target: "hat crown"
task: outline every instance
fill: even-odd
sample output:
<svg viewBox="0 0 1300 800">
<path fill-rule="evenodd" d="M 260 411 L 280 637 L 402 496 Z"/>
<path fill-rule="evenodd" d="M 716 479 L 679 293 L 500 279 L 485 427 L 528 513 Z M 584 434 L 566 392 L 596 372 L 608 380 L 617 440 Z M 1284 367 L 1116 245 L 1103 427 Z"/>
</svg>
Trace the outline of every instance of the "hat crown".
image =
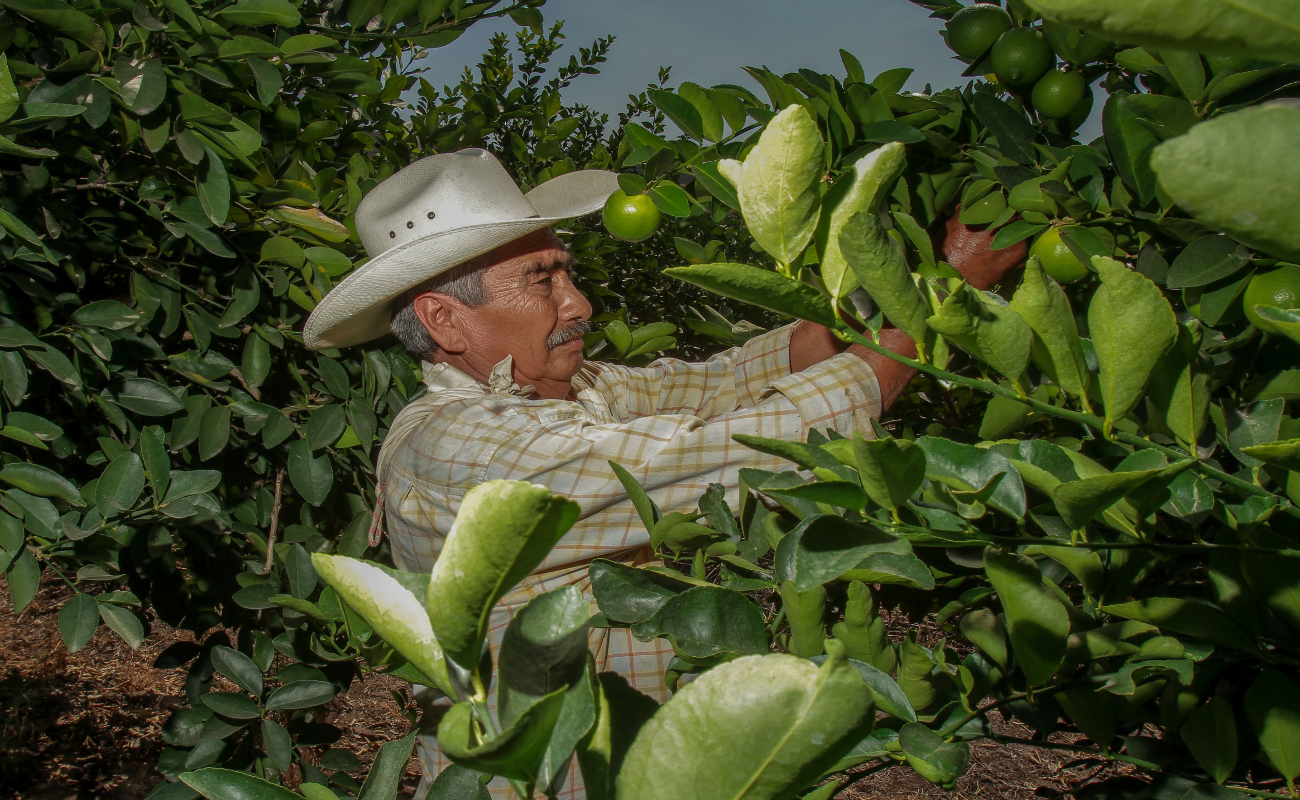
<svg viewBox="0 0 1300 800">
<path fill-rule="evenodd" d="M 366 195 L 356 212 L 357 231 L 368 256 L 373 259 L 388 250 L 423 237 L 448 230 L 540 216 L 499 161 L 490 153 L 481 149 L 468 149 L 457 152 L 432 155 L 414 162 L 383 181 Z"/>
</svg>

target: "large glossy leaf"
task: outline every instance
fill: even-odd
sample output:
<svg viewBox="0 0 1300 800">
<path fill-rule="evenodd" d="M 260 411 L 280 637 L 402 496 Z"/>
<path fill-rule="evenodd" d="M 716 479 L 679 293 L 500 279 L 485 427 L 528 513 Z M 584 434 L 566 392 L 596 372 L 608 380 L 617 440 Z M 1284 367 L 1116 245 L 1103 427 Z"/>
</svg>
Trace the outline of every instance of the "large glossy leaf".
<svg viewBox="0 0 1300 800">
<path fill-rule="evenodd" d="M 1235 2 L 1220 0 L 1181 0 L 1176 14 L 1169 13 L 1169 6 L 1160 0 L 1026 0 L 1028 5 L 1046 17 L 1095 32 L 1104 39 L 1185 50 L 1291 61 L 1300 60 L 1300 28 L 1295 23 L 1294 8 L 1285 0 L 1242 0 Z"/>
<path fill-rule="evenodd" d="M 721 295 L 794 317 L 833 327 L 835 319 L 831 305 L 822 294 L 809 285 L 789 279 L 770 271 L 741 264 L 722 263 L 668 268 L 663 273 Z"/>
<path fill-rule="evenodd" d="M 786 621 L 790 629 L 787 642 L 789 652 L 799 657 L 807 658 L 822 655 L 826 641 L 825 616 L 827 604 L 827 594 L 824 586 L 818 584 L 809 590 L 800 591 L 794 581 L 787 580 L 780 583 L 779 590 Z"/>
<path fill-rule="evenodd" d="M 908 267 L 901 242 L 891 237 L 876 214 L 861 210 L 844 221 L 838 239 L 840 254 L 885 317 L 920 345 L 925 341 L 927 331 L 926 320 L 930 312 L 928 304 Z"/>
<path fill-rule="evenodd" d="M 937 480 L 963 491 L 976 491 L 988 486 L 999 474 L 1006 473 L 987 500 L 987 504 L 1018 519 L 1024 516 L 1026 509 L 1026 495 L 1020 474 L 1007 458 L 993 451 L 959 443 L 944 438 L 927 436 L 918 438 L 916 442 L 926 453 L 926 476 L 933 480 Z"/>
<path fill-rule="evenodd" d="M 416 740 L 416 732 L 412 733 L 403 738 L 385 743 L 380 749 L 372 763 L 364 783 L 357 796 L 357 800 L 390 800 L 398 796 L 403 778 Z"/>
<path fill-rule="evenodd" d="M 601 611 L 607 618 L 623 623 L 637 623 L 651 618 L 668 599 L 690 588 L 690 584 L 676 580 L 662 573 L 639 569 L 603 559 L 594 559 L 589 568 L 589 572 L 593 594 Z"/>
<path fill-rule="evenodd" d="M 491 796 L 485 785 L 480 779 L 483 774 L 471 769 L 455 764 L 451 764 L 443 769 L 434 780 L 425 800 L 491 800 Z"/>
<path fill-rule="evenodd" d="M 945 299 L 936 314 L 928 318 L 927 325 L 932 329 L 1011 380 L 1018 381 L 1027 367 L 1033 341 L 1033 331 L 1027 322 L 1014 310 L 994 294 L 977 291 L 965 284 Z"/>
<path fill-rule="evenodd" d="M 841 657 L 828 658 L 821 667 L 785 654 L 742 658 L 711 670 L 679 691 L 640 732 L 617 777 L 618 800 L 657 800 L 668 797 L 696 797 L 777 800 L 805 787 L 855 743 L 871 722 L 871 694 L 854 669 Z"/>
<path fill-rule="evenodd" d="M 493 481 L 479 485 L 467 493 L 433 570 L 426 603 L 437 639 L 451 659 L 467 669 L 477 665 L 492 606 L 540 563 L 578 517 L 579 506 L 539 486 L 516 481 Z"/>
<path fill-rule="evenodd" d="M 129 378 L 124 383 L 120 391 L 116 393 L 115 402 L 129 410 L 145 416 L 165 416 L 184 409 L 184 403 L 163 385 L 153 380 L 142 378 Z"/>
<path fill-rule="evenodd" d="M 144 489 L 146 477 L 142 459 L 134 453 L 127 453 L 112 461 L 105 469 L 95 487 L 95 503 L 105 518 L 131 509 L 138 500 Z"/>
<path fill-rule="evenodd" d="M 775 568 L 777 579 L 781 581 L 793 581 L 799 591 L 806 592 L 838 578 L 874 554 L 911 555 L 911 545 L 904 539 L 871 526 L 853 522 L 838 516 L 826 514 L 810 517 L 782 538 L 777 548 Z"/>
<path fill-rule="evenodd" d="M 1084 396 L 1090 379 L 1073 312 L 1063 289 L 1044 272 L 1037 257 L 1031 257 L 1027 262 L 1021 283 L 1010 303 L 1010 308 L 1022 317 L 1033 331 L 1034 339 L 1031 355 L 1034 361 L 1055 383 L 1068 393 L 1080 397 Z"/>
<path fill-rule="evenodd" d="M 965 742 L 948 742 L 925 726 L 917 722 L 910 722 L 899 730 L 898 743 L 908 763 L 918 774 L 941 787 L 951 789 L 965 771 L 970 757 L 969 745 Z"/>
<path fill-rule="evenodd" d="M 720 172 L 736 186 L 746 226 L 756 242 L 781 263 L 793 264 L 814 236 L 820 213 L 820 196 L 818 185 L 822 177 L 824 145 L 816 124 L 806 107 L 795 105 L 786 108 L 768 123 L 757 144 L 750 152 L 743 164 L 732 161 L 719 162 Z"/>
<path fill-rule="evenodd" d="M 862 486 L 872 501 L 894 513 L 905 504 L 920 487 L 925 477 L 926 453 L 913 442 L 901 439 L 866 440 L 855 432 L 852 442 L 854 461 Z"/>
<path fill-rule="evenodd" d="M 227 769 L 213 767 L 181 774 L 180 780 L 209 800 L 300 800 L 299 796 L 284 787 L 269 782 L 248 773 Z"/>
<path fill-rule="evenodd" d="M 333 484 L 333 469 L 328 455 L 313 456 L 311 448 L 307 439 L 299 439 L 288 446 L 287 472 L 295 490 L 309 503 L 316 505 L 322 504 L 328 496 Z"/>
<path fill-rule="evenodd" d="M 1161 488 L 1167 487 L 1177 476 L 1197 463 L 1194 459 L 1186 459 L 1171 465 L 1154 469 L 1110 473 L 1062 483 L 1051 491 L 1051 497 L 1067 526 L 1072 530 L 1082 530 L 1090 520 L 1112 506 L 1123 498 L 1154 482 L 1161 484 Z"/>
<path fill-rule="evenodd" d="M 835 299 L 842 298 L 858 286 L 857 274 L 849 266 L 840 247 L 840 236 L 851 218 L 859 213 L 870 214 L 877 211 L 880 200 L 890 189 L 905 165 L 905 151 L 901 144 L 891 143 L 864 156 L 853 164 L 852 171 L 841 180 L 822 201 L 823 210 L 817 233 L 821 277 Z"/>
<path fill-rule="evenodd" d="M 1162 416 L 1166 428 L 1183 443 L 1192 443 L 1198 440 L 1209 418 L 1211 362 L 1200 353 L 1199 336 L 1186 325 L 1180 325 L 1176 342 L 1157 365 L 1151 384 L 1148 397 L 1157 417 Z"/>
<path fill-rule="evenodd" d="M 715 586 L 697 586 L 668 600 L 653 617 L 632 627 L 633 635 L 645 642 L 658 637 L 667 637 L 679 656 L 694 662 L 708 663 L 715 660 L 767 651 L 766 628 L 762 613 L 750 599 L 741 593 Z"/>
<path fill-rule="evenodd" d="M 590 610 L 580 591 L 571 586 L 537 595 L 514 615 L 505 632 L 500 651 L 498 674 L 499 717 L 502 725 L 511 725 L 524 710 L 543 696 L 572 685 L 582 677 L 588 657 L 587 644 Z"/>
<path fill-rule="evenodd" d="M 215 669 L 228 679 L 251 693 L 255 697 L 260 697 L 263 689 L 263 682 L 261 672 L 251 658 L 243 653 L 225 646 L 218 646 L 213 648 L 211 656 Z"/>
<path fill-rule="evenodd" d="M 1290 782 L 1300 773 L 1300 687 L 1277 670 L 1269 669 L 1260 675 L 1245 694 L 1244 707 L 1269 762 Z"/>
<path fill-rule="evenodd" d="M 1030 558 L 990 547 L 984 551 L 984 563 L 990 581 L 997 592 L 1006 617 L 1006 624 L 1013 651 L 1027 682 L 1032 686 L 1041 685 L 1050 679 L 1061 665 L 1065 653 L 1070 627 L 1069 616 L 1064 606 L 1049 589 L 1036 563 Z"/>
<path fill-rule="evenodd" d="M 509 726 L 504 728 L 499 735 L 484 739 L 477 732 L 470 703 L 458 703 L 450 708 L 439 723 L 437 735 L 439 746 L 455 762 L 474 769 L 520 781 L 535 782 L 539 775 L 541 763 L 546 753 L 550 738 L 563 708 L 566 691 L 562 689 L 545 696 L 530 706 Z"/>
<path fill-rule="evenodd" d="M 58 624 L 61 635 L 69 652 L 74 653 L 80 650 L 92 637 L 100 622 L 97 602 L 93 596 L 78 592 L 61 605 L 58 616 Z"/>
<path fill-rule="evenodd" d="M 1102 282 L 1089 304 L 1088 323 L 1100 370 L 1100 386 L 1105 406 L 1105 423 L 1108 430 L 1138 404 L 1159 361 L 1177 340 L 1178 328 L 1173 311 L 1160 289 L 1144 276 L 1109 258 L 1094 257 L 1093 262 Z"/>
<path fill-rule="evenodd" d="M 1221 695 L 1210 699 L 1207 704 L 1193 713 L 1180 728 L 1179 734 L 1201 767 L 1218 783 L 1222 783 L 1229 777 L 1237 762 L 1238 750 L 1236 723 L 1231 703 Z"/>
<path fill-rule="evenodd" d="M 1300 232 L 1293 223 L 1292 211 L 1300 200 L 1300 166 L 1291 155 L 1300 150 L 1300 109 L 1287 105 L 1268 105 L 1224 115 L 1194 127 L 1189 133 L 1161 144 L 1150 159 L 1164 190 L 1181 206 L 1201 222 L 1231 235 L 1235 240 L 1280 258 L 1300 259 Z M 1300 32 L 1291 32 L 1300 42 Z"/>
<path fill-rule="evenodd" d="M 381 568 L 353 558 L 316 553 L 312 557 L 312 563 L 318 575 L 391 646 L 423 673 L 433 679 L 441 691 L 455 697 L 441 648 L 435 637 L 428 615 L 420 599 Z"/>
<path fill-rule="evenodd" d="M 1103 128 L 1106 144 L 1116 171 L 1143 203 L 1150 202 L 1155 195 L 1156 175 L 1151 164 L 1152 153 L 1159 142 L 1156 135 L 1143 125 L 1140 112 L 1130 103 L 1126 102 L 1129 95 L 1123 92 L 1115 92 L 1110 95 L 1103 109 Z"/>
</svg>

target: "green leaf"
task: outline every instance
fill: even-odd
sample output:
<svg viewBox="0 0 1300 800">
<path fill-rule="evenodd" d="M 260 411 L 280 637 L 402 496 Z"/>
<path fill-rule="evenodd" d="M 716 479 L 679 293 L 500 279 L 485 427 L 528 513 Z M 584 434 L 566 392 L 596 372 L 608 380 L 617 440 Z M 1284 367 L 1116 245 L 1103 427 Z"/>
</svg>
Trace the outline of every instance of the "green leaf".
<svg viewBox="0 0 1300 800">
<path fill-rule="evenodd" d="M 633 626 L 632 634 L 645 642 L 661 636 L 669 639 L 678 655 L 694 662 L 708 662 L 719 657 L 759 653 L 767 650 L 766 627 L 762 613 L 754 603 L 741 593 L 715 586 L 695 586 L 668 599 L 652 618 Z"/>
<path fill-rule="evenodd" d="M 1020 164 L 1033 164 L 1035 159 L 1034 143 L 1037 138 L 1037 131 L 1022 112 L 1018 111 L 989 92 L 976 92 L 972 99 L 972 107 L 979 120 L 994 136 L 1003 155 Z"/>
<path fill-rule="evenodd" d="M 1156 417 L 1162 416 L 1166 427 L 1183 443 L 1197 442 L 1209 418 L 1211 362 L 1200 353 L 1199 336 L 1186 325 L 1179 325 L 1177 342 L 1158 363 L 1151 382 L 1148 399 Z"/>
<path fill-rule="evenodd" d="M 113 460 L 105 469 L 95 487 L 95 504 L 106 517 L 131 509 L 138 500 L 145 486 L 145 472 L 142 459 L 134 453 L 128 453 Z"/>
<path fill-rule="evenodd" d="M 196 178 L 196 186 L 201 206 L 208 219 L 216 226 L 224 225 L 229 214 L 230 198 L 230 184 L 224 164 L 219 156 L 210 148 L 205 148 L 206 158 L 200 165 Z"/>
<path fill-rule="evenodd" d="M 654 89 L 649 89 L 646 96 L 676 125 L 688 136 L 699 141 L 704 137 L 704 127 L 700 113 L 692 102 L 681 95 L 669 91 Z"/>
<path fill-rule="evenodd" d="M 661 573 L 639 569 L 603 559 L 594 559 L 589 568 L 589 572 L 593 594 L 602 613 L 609 619 L 625 623 L 637 623 L 651 618 L 672 597 L 690 588 L 690 584 L 683 581 L 677 581 Z"/>
<path fill-rule="evenodd" d="M 1100 370 L 1100 386 L 1105 406 L 1105 424 L 1107 432 L 1140 402 L 1158 362 L 1177 340 L 1178 328 L 1173 311 L 1160 289 L 1144 276 L 1109 258 L 1094 257 L 1093 264 L 1103 282 L 1091 300 L 1088 312 L 1088 323 Z"/>
<path fill-rule="evenodd" d="M 313 452 L 333 444 L 343 432 L 346 425 L 346 416 L 344 406 L 336 404 L 329 404 L 321 407 L 312 412 L 302 430 Z"/>
<path fill-rule="evenodd" d="M 116 300 L 100 300 L 83 305 L 72 314 L 71 320 L 74 324 L 90 327 L 104 328 L 110 330 L 118 330 L 131 327 L 140 322 L 140 315 L 128 306 Z"/>
<path fill-rule="evenodd" d="M 1274 464 L 1291 471 L 1300 472 L 1300 439 L 1290 439 L 1283 441 L 1275 441 L 1270 443 L 1243 447 L 1240 449 L 1244 454 L 1262 462 Z"/>
<path fill-rule="evenodd" d="M 696 84 L 689 82 L 683 82 L 676 92 L 681 98 L 687 100 L 695 109 L 700 120 L 700 129 L 702 137 L 706 140 L 717 143 L 724 135 L 723 116 L 721 110 L 711 97 L 709 92 Z"/>
<path fill-rule="evenodd" d="M 1047 682 L 1055 673 L 1063 661 L 1070 629 L 1069 616 L 1064 606 L 1049 589 L 1036 563 L 1028 557 L 990 547 L 984 551 L 984 564 L 990 581 L 997 592 L 1006 617 L 1007 628 L 1013 651 L 1029 686 L 1036 686 Z"/>
<path fill-rule="evenodd" d="M 766 270 L 741 264 L 719 263 L 715 264 L 674 267 L 663 270 L 664 274 L 704 288 L 717 294 L 800 319 L 804 319 L 834 327 L 835 319 L 830 303 L 813 287 Z"/>
<path fill-rule="evenodd" d="M 20 102 L 18 93 L 9 69 L 6 56 L 0 53 L 0 123 L 10 118 L 18 108 Z"/>
<path fill-rule="evenodd" d="M 321 579 L 335 590 L 344 601 L 381 637 L 424 674 L 430 677 L 446 695 L 455 696 L 441 648 L 436 638 L 422 600 L 381 567 L 348 557 L 314 553 L 311 563 Z"/>
<path fill-rule="evenodd" d="M 1073 531 L 1083 530 L 1089 521 L 1125 497 L 1154 482 L 1166 487 L 1181 473 L 1197 463 L 1195 459 L 1187 459 L 1162 468 L 1104 474 L 1061 483 L 1050 491 L 1051 498 L 1069 529 Z"/>
<path fill-rule="evenodd" d="M 994 451 L 963 444 L 940 437 L 924 436 L 915 441 L 926 453 L 926 476 L 932 480 L 940 481 L 960 491 L 975 492 L 987 487 L 1001 473 L 1006 473 L 989 497 L 983 502 L 1017 519 L 1023 518 L 1026 510 L 1026 498 L 1024 486 L 1019 473 L 1007 458 Z"/>
<path fill-rule="evenodd" d="M 85 502 L 76 486 L 58 473 L 46 467 L 34 463 L 17 462 L 5 465 L 0 471 L 0 480 L 31 494 L 43 497 L 56 497 L 76 506 L 84 506 Z"/>
<path fill-rule="evenodd" d="M 516 613 L 508 625 L 501 644 L 498 677 L 498 717 L 503 726 L 510 726 L 532 705 L 553 692 L 570 687 L 582 678 L 588 660 L 587 639 L 589 629 L 590 609 L 581 592 L 571 586 L 544 593 L 533 598 Z"/>
<path fill-rule="evenodd" d="M 832 628 L 832 635 L 842 643 L 849 658 L 868 664 L 887 675 L 893 673 L 897 662 L 897 656 L 876 606 L 869 587 L 861 581 L 852 581 L 848 586 L 843 621 L 835 623 Z M 877 693 L 877 703 L 886 711 L 911 721 L 916 719 L 910 705 L 905 706 L 910 718 L 886 707 L 884 702 Z"/>
<path fill-rule="evenodd" d="M 323 503 L 328 496 L 333 484 L 333 469 L 328 453 L 314 458 L 306 439 L 299 439 L 290 444 L 288 448 L 287 471 L 294 489 L 310 504 L 318 506 Z"/>
<path fill-rule="evenodd" d="M 1246 692 L 1244 700 L 1245 711 L 1257 735 L 1266 757 L 1290 784 L 1300 772 L 1300 687 L 1274 668 L 1262 673 Z"/>
<path fill-rule="evenodd" d="M 998 615 L 988 608 L 981 608 L 963 615 L 960 622 L 961 634 L 987 656 L 1005 672 L 1009 661 L 1005 627 Z"/>
<path fill-rule="evenodd" d="M 804 106 L 794 105 L 786 108 L 770 121 L 743 164 L 732 161 L 719 161 L 719 169 L 737 188 L 744 220 L 755 241 L 782 264 L 794 264 L 813 236 L 819 219 L 820 197 L 818 186 L 822 176 L 824 145 L 814 120 Z"/>
<path fill-rule="evenodd" d="M 969 744 L 965 742 L 948 742 L 921 723 L 909 722 L 899 729 L 898 743 L 908 763 L 918 774 L 941 787 L 951 789 L 966 770 L 970 758 Z"/>
<path fill-rule="evenodd" d="M 915 282 L 907 264 L 901 243 L 889 235 L 877 215 L 869 213 L 857 213 L 844 222 L 838 241 L 841 254 L 861 285 L 892 324 L 902 330 L 921 346 L 927 335 L 926 319 L 930 313 L 929 305 Z"/>
<path fill-rule="evenodd" d="M 546 754 L 550 738 L 563 708 L 566 691 L 557 690 L 529 707 L 496 737 L 484 740 L 477 734 L 470 703 L 464 702 L 453 705 L 442 718 L 437 730 L 437 738 L 440 748 L 454 761 L 468 767 L 515 780 L 532 783 L 538 778 L 542 761 Z"/>
<path fill-rule="evenodd" d="M 436 636 L 450 659 L 468 669 L 477 664 L 492 608 L 500 598 L 537 567 L 578 517 L 579 506 L 539 486 L 515 481 L 492 481 L 476 486 L 465 495 L 454 526 L 445 543 L 432 572 L 427 600 Z"/>
<path fill-rule="evenodd" d="M 1200 238 L 1181 251 L 1173 261 L 1167 274 L 1165 284 L 1168 289 L 1177 289 L 1205 286 L 1237 273 L 1250 262 L 1249 252 L 1229 236 L 1221 235 L 1208 235 Z"/>
<path fill-rule="evenodd" d="M 685 191 L 675 184 L 669 181 L 661 181 L 648 190 L 648 195 L 654 203 L 663 213 L 680 218 L 690 217 L 691 207 L 689 197 Z"/>
<path fill-rule="evenodd" d="M 1300 109 L 1280 104 L 1251 108 L 1220 116 L 1196 126 L 1188 133 L 1159 145 L 1150 159 L 1165 192 L 1198 221 L 1226 233 L 1239 242 L 1283 259 L 1300 259 L 1300 234 L 1289 216 L 1300 200 L 1300 166 L 1291 155 L 1300 150 Z"/>
<path fill-rule="evenodd" d="M 389 800 L 398 796 L 401 782 L 415 744 L 417 734 L 413 732 L 407 736 L 397 740 L 387 742 L 381 746 L 372 763 L 370 769 L 358 795 L 356 800 Z"/>
<path fill-rule="evenodd" d="M 261 672 L 251 658 L 243 653 L 225 646 L 216 646 L 211 652 L 212 663 L 216 670 L 225 677 L 249 692 L 255 697 L 260 697 L 263 690 L 263 682 Z"/>
<path fill-rule="evenodd" d="M 199 460 L 204 461 L 211 459 L 224 450 L 229 440 L 231 431 L 230 421 L 233 412 L 230 405 L 221 405 L 208 411 L 204 417 L 204 424 L 197 441 Z"/>
<path fill-rule="evenodd" d="M 284 710 L 294 710 L 308 708 L 329 702 L 338 693 L 333 684 L 322 680 L 305 680 L 288 683 L 270 693 L 266 700 L 265 707 L 267 711 Z"/>
<path fill-rule="evenodd" d="M 61 605 L 58 616 L 58 624 L 61 635 L 69 652 L 76 653 L 91 639 L 100 622 L 98 604 L 93 596 L 78 592 Z"/>
<path fill-rule="evenodd" d="M 191 772 L 180 774 L 180 781 L 193 789 L 208 800 L 301 800 L 300 796 L 283 787 L 269 782 L 248 773 L 227 769 L 213 767 Z"/>
<path fill-rule="evenodd" d="M 1268 320 L 1277 331 L 1297 342 L 1300 342 L 1300 310 L 1294 309 L 1284 309 L 1276 307 L 1256 304 L 1255 313 L 1263 319 Z"/>
<path fill-rule="evenodd" d="M 1033 331 L 1034 339 L 1031 355 L 1035 363 L 1063 390 L 1077 397 L 1084 397 L 1091 377 L 1088 371 L 1072 309 L 1064 290 L 1044 272 L 1037 257 L 1030 257 L 1026 265 L 1022 281 L 1010 303 L 1010 308 L 1022 317 Z"/>
<path fill-rule="evenodd" d="M 159 107 L 166 98 L 167 84 L 162 60 L 158 58 L 151 58 L 141 61 L 119 56 L 113 66 L 113 76 L 118 82 L 120 96 L 125 104 L 138 116 L 145 116 Z"/>
<path fill-rule="evenodd" d="M 825 586 L 818 585 L 807 591 L 798 591 L 794 581 L 787 580 L 780 583 L 779 590 L 786 621 L 790 628 L 788 648 L 792 654 L 802 658 L 810 658 L 823 654 L 825 642 L 827 638 L 824 620 L 827 602 Z"/>
<path fill-rule="evenodd" d="M 901 144 L 890 144 L 876 150 L 857 160 L 852 166 L 852 172 L 835 185 L 822 201 L 823 212 L 820 216 L 816 237 L 819 251 L 821 276 L 834 299 L 839 300 L 858 286 L 857 274 L 850 267 L 841 249 L 840 238 L 851 218 L 858 213 L 871 214 L 877 212 L 880 201 L 894 184 L 905 165 L 905 150 Z"/>
<path fill-rule="evenodd" d="M 1294 10 L 1286 0 L 1246 0 L 1242 2 L 1225 2 L 1221 0 L 1182 0 L 1175 15 L 1170 15 L 1165 4 L 1157 0 L 1027 0 L 1028 5 L 1045 16 L 1073 26 L 1093 31 L 1108 40 L 1212 53 L 1291 61 L 1300 60 L 1300 27 L 1295 24 Z"/>
<path fill-rule="evenodd" d="M 773 800 L 791 797 L 794 792 L 809 785 L 855 743 L 871 724 L 871 694 L 854 669 L 840 656 L 831 656 L 819 667 L 794 656 L 775 654 L 738 659 L 713 669 L 679 690 L 641 730 L 618 773 L 616 792 L 619 800 L 659 800 L 671 797 L 743 797 L 747 800 Z M 759 692 L 736 691 L 743 686 L 763 687 Z"/>
<path fill-rule="evenodd" d="M 1196 637 L 1212 643 L 1231 647 L 1249 653 L 1257 653 L 1258 649 L 1249 635 L 1227 616 L 1212 606 L 1187 599 L 1168 597 L 1153 597 L 1122 604 L 1105 606 L 1100 609 L 1108 614 L 1157 626 L 1163 631 Z"/>
<path fill-rule="evenodd" d="M 105 44 L 104 32 L 94 18 L 76 9 L 61 0 L 1 0 L 0 5 L 76 40 L 92 50 L 98 51 L 103 49 Z"/>
<path fill-rule="evenodd" d="M 907 540 L 868 525 L 852 522 L 838 516 L 825 514 L 808 518 L 782 538 L 777 548 L 775 567 L 777 579 L 781 581 L 794 580 L 798 591 L 807 591 L 840 577 L 874 554 L 910 555 L 913 549 Z"/>
<path fill-rule="evenodd" d="M 937 313 L 927 319 L 927 325 L 932 329 L 1014 382 L 1020 379 L 1028 365 L 1033 339 L 1033 331 L 1027 322 L 1012 308 L 994 294 L 973 289 L 967 284 L 960 287 L 945 299 Z"/>
<path fill-rule="evenodd" d="M 244 720 L 259 719 L 263 711 L 256 701 L 241 692 L 213 692 L 204 695 L 202 701 L 205 705 L 221 716 L 237 720 Z"/>
<path fill-rule="evenodd" d="M 490 793 L 480 779 L 481 773 L 456 764 L 450 764 L 443 769 L 433 781 L 425 800 L 491 800 Z"/>
<path fill-rule="evenodd" d="M 1155 196 L 1156 176 L 1152 166 L 1152 154 L 1158 143 L 1157 137 L 1142 123 L 1140 114 L 1132 105 L 1124 102 L 1129 95 L 1123 92 L 1115 92 L 1110 95 L 1103 109 L 1103 130 L 1105 141 L 1116 171 L 1127 185 L 1136 193 L 1141 203 L 1148 204 Z"/>
<path fill-rule="evenodd" d="M 145 632 L 140 619 L 128 609 L 108 602 L 98 602 L 98 610 L 100 618 L 134 650 L 138 650 L 144 640 Z"/>
<path fill-rule="evenodd" d="M 1191 714 L 1179 730 L 1179 734 L 1199 764 L 1213 780 L 1219 783 L 1226 781 L 1236 765 L 1238 754 L 1238 745 L 1235 718 L 1231 703 L 1222 696 L 1215 696 L 1204 706 Z"/>
<path fill-rule="evenodd" d="M 289 769 L 292 762 L 293 750 L 293 742 L 288 732 L 275 720 L 267 719 L 262 721 L 261 728 L 263 747 L 272 765 L 282 771 Z"/>
<path fill-rule="evenodd" d="M 710 195 L 732 209 L 740 210 L 740 202 L 736 188 L 727 178 L 723 177 L 719 170 L 718 162 L 708 162 L 691 166 L 691 173 L 699 180 Z"/>
<path fill-rule="evenodd" d="M 7 577 L 8 589 L 15 614 L 20 613 L 32 602 L 39 588 L 42 565 L 28 548 L 22 547 L 20 552 L 11 565 Z"/>
<path fill-rule="evenodd" d="M 165 416 L 184 409 L 184 404 L 164 385 L 156 381 L 143 378 L 127 378 L 113 399 L 116 404 L 143 416 Z"/>
</svg>

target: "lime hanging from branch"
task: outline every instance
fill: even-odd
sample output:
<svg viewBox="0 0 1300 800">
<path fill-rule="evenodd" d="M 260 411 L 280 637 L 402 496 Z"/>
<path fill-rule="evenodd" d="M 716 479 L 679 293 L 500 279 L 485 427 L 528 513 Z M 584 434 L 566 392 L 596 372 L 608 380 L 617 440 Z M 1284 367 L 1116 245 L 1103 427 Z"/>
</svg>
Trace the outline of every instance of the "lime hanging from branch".
<svg viewBox="0 0 1300 800">
<path fill-rule="evenodd" d="M 1040 78 L 1034 86 L 1031 97 L 1033 105 L 1041 117 L 1048 119 L 1058 119 L 1068 117 L 1076 109 L 1086 93 L 1087 84 L 1081 72 L 1055 69 L 1049 71 Z"/>
<path fill-rule="evenodd" d="M 661 221 L 662 214 L 648 194 L 630 195 L 619 189 L 609 197 L 604 206 L 602 217 L 605 226 L 609 233 L 620 240 L 631 242 L 643 241 L 655 233 Z"/>
<path fill-rule="evenodd" d="M 1013 22 L 1005 10 L 998 6 L 986 3 L 979 3 L 961 9 L 946 24 L 946 40 L 949 47 L 961 57 L 969 59 L 977 58 L 996 42 L 1000 36 L 1013 27 Z"/>
<path fill-rule="evenodd" d="M 1041 235 L 1030 248 L 1029 255 L 1037 257 L 1047 275 L 1060 283 L 1068 284 L 1077 282 L 1087 277 L 1090 271 L 1075 255 L 1062 239 L 1060 227 L 1053 227 Z"/>
<path fill-rule="evenodd" d="M 993 46 L 991 58 L 993 68 L 1000 82 L 1013 87 L 1029 86 L 1039 79 L 1053 64 L 1054 54 L 1046 39 L 1040 31 L 1032 28 L 1018 27 L 1004 33 Z"/>
<path fill-rule="evenodd" d="M 1286 310 L 1300 308 L 1300 266 L 1288 265 L 1271 271 L 1258 274 L 1252 278 L 1243 295 L 1242 303 L 1246 316 L 1255 327 L 1262 331 L 1273 333 L 1279 332 L 1274 323 L 1260 317 L 1254 308 L 1258 305 L 1271 306 Z"/>
</svg>

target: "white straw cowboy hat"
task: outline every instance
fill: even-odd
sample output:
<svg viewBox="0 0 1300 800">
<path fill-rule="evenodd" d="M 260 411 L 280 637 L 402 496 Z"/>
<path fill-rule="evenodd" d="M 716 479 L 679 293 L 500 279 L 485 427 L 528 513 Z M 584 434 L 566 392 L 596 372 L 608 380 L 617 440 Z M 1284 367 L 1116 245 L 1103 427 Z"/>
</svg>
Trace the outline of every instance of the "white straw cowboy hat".
<svg viewBox="0 0 1300 800">
<path fill-rule="evenodd" d="M 430 156 L 410 164 L 376 186 L 361 202 L 355 214 L 357 232 L 370 259 L 332 290 L 312 312 L 302 333 L 305 346 L 316 350 L 349 346 L 378 338 L 389 331 L 392 300 L 414 286 L 515 239 L 562 221 L 599 210 L 618 186 L 616 173 L 599 170 L 581 170 L 553 178 L 524 194 L 496 158 L 483 149 L 470 149 Z"/>
</svg>

